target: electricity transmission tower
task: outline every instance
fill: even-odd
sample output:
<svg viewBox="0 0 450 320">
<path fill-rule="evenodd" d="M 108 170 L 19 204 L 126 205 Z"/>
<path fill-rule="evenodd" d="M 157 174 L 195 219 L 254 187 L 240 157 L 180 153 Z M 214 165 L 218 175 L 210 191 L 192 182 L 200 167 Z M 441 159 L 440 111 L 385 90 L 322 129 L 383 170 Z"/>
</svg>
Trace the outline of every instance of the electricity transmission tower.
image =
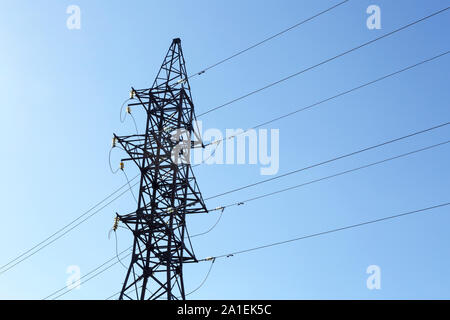
<svg viewBox="0 0 450 320">
<path fill-rule="evenodd" d="M 132 256 L 119 299 L 185 299 L 185 290 L 183 282 L 183 263 L 197 262 L 186 229 L 186 214 L 208 212 L 189 163 L 190 149 L 197 146 L 202 146 L 201 139 L 194 137 L 196 133 L 193 129 L 194 109 L 180 39 L 173 40 L 155 80 L 151 88 L 138 90 L 132 89 L 131 96 L 135 100 L 127 106 L 138 106 L 144 108 L 147 115 L 145 133 L 126 136 L 114 136 L 114 138 L 128 154 L 128 158 L 122 159 L 122 164 L 127 161 L 135 162 L 140 171 L 140 184 L 137 208 L 135 212 L 117 216 L 133 234 L 134 239 Z"/>
</svg>

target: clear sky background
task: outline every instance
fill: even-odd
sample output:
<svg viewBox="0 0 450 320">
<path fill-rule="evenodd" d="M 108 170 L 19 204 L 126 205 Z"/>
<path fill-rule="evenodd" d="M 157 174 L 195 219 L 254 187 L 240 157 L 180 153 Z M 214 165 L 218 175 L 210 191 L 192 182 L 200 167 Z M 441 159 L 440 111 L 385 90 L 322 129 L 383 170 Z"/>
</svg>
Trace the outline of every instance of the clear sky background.
<svg viewBox="0 0 450 320">
<path fill-rule="evenodd" d="M 128 96 L 129 87 L 144 88 L 150 87 L 173 37 L 181 37 L 188 72 L 195 72 L 332 5 L 339 1 L 36 1 L 2 1 L 0 15 L 1 166 L 0 199 L 1 204 L 0 265 L 5 263 L 72 220 L 125 182 L 123 174 L 112 175 L 107 160 L 112 133 L 134 133 L 130 118 L 122 125 L 119 120 L 119 106 Z M 448 255 L 450 211 L 448 207 L 417 215 L 306 240 L 217 261 L 205 285 L 188 298 L 195 299 L 341 299 L 450 298 L 450 259 Z M 226 210 L 219 225 L 207 235 L 192 240 L 199 259 L 447 202 L 450 189 L 450 145 L 445 146 Z M 394 77 L 267 126 L 280 129 L 280 174 L 450 120 L 449 55 Z M 366 0 L 350 2 L 190 81 L 197 114 L 448 6 L 448 1 Z M 449 50 L 449 11 L 202 118 L 204 128 L 247 128 Z M 135 209 L 134 199 L 128 193 L 73 231 L 0 277 L 0 299 L 40 299 L 66 284 L 68 265 L 80 265 L 82 275 L 115 255 L 114 238 L 107 240 L 115 212 L 128 212 Z M 209 208 L 298 184 L 450 139 L 450 128 L 446 127 L 398 143 L 208 202 Z M 204 198 L 262 179 L 257 165 L 203 165 L 194 169 Z M 103 299 L 120 290 L 126 271 L 120 264 L 62 297 L 68 299 Z M 203 263 L 185 267 L 185 285 L 188 293 L 202 281 L 210 265 Z M 188 219 L 190 234 L 206 231 L 216 220 L 217 213 Z M 81 30 L 66 29 L 66 8 L 73 3 L 81 7 Z M 366 8 L 373 3 L 381 7 L 382 30 L 368 30 Z M 366 267 L 377 264 L 381 269 L 381 290 L 366 289 Z M 119 251 L 131 245 L 131 237 L 125 229 L 118 230 Z M 144 124 L 144 115 L 136 109 L 135 116 L 139 126 Z M 112 163 L 116 166 L 122 154 L 113 152 Z M 126 168 L 130 177 L 135 174 L 132 168 Z"/>
</svg>

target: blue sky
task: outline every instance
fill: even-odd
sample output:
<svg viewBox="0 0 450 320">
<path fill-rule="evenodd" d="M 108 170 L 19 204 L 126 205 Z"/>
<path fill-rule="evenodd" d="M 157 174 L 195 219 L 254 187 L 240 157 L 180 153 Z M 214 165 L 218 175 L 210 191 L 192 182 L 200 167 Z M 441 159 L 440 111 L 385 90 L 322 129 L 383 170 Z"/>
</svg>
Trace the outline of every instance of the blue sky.
<svg viewBox="0 0 450 320">
<path fill-rule="evenodd" d="M 180 36 L 189 73 L 197 71 L 338 2 L 336 1 L 231 1 L 3 1 L 0 16 L 0 68 L 2 163 L 0 190 L 1 203 L 0 264 L 5 263 L 72 220 L 125 182 L 124 175 L 112 175 L 107 162 L 112 133 L 133 133 L 133 122 L 119 122 L 119 109 L 131 86 L 142 88 L 150 87 L 172 39 Z M 216 261 L 207 283 L 189 298 L 193 299 L 341 299 L 450 298 L 448 243 L 449 208 L 333 234 Z M 448 202 L 450 174 L 450 150 L 448 145 L 224 211 L 220 224 L 211 232 L 192 241 L 198 258 L 220 254 Z M 280 130 L 280 174 L 447 121 L 450 117 L 449 61 L 449 55 L 266 127 Z M 352 1 L 190 81 L 197 114 L 448 6 L 448 1 Z M 450 20 L 447 12 L 202 118 L 205 128 L 247 128 L 449 50 L 448 32 Z M 115 255 L 114 239 L 107 240 L 115 212 L 133 211 L 135 202 L 129 193 L 72 232 L 0 277 L 0 299 L 40 299 L 66 284 L 68 265 L 80 265 L 82 275 Z M 401 142 L 208 202 L 209 208 L 298 184 L 449 139 L 450 129 L 446 127 Z M 256 165 L 204 165 L 194 169 L 205 198 L 264 178 Z M 69 299 L 103 299 L 120 290 L 126 271 L 118 265 L 63 297 Z M 185 267 L 185 285 L 188 292 L 200 283 L 208 270 L 208 263 Z M 382 273 L 381 290 L 366 289 L 366 267 L 378 264 Z M 81 8 L 81 30 L 66 29 L 66 8 L 73 3 Z M 373 3 L 381 7 L 381 30 L 368 30 L 366 8 Z M 216 214 L 189 219 L 190 234 L 206 230 L 216 221 Z M 132 243 L 125 229 L 118 231 L 119 246 L 124 249 Z M 144 122 L 143 114 L 135 112 L 138 125 Z M 121 157 L 114 153 L 113 164 Z"/>
</svg>

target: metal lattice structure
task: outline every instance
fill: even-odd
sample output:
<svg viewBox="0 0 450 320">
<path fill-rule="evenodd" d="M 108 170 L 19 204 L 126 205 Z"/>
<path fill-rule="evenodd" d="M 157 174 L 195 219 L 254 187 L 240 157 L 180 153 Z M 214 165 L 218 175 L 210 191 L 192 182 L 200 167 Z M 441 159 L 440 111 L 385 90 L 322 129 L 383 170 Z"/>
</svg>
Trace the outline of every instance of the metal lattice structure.
<svg viewBox="0 0 450 320">
<path fill-rule="evenodd" d="M 185 299 L 185 290 L 183 282 L 183 264 L 197 261 L 187 234 L 186 225 L 186 214 L 203 213 L 207 211 L 189 162 L 190 148 L 201 145 L 200 139 L 190 139 L 196 135 L 193 129 L 194 109 L 180 39 L 173 40 L 156 78 L 151 88 L 138 90 L 132 89 L 131 94 L 135 101 L 127 106 L 139 106 L 145 109 L 147 116 L 145 133 L 126 136 L 114 136 L 116 140 L 127 153 L 129 157 L 121 160 L 134 162 L 140 171 L 140 184 L 137 208 L 134 212 L 118 216 L 120 221 L 133 232 L 134 240 L 132 256 L 119 299 L 169 299 Z"/>
</svg>

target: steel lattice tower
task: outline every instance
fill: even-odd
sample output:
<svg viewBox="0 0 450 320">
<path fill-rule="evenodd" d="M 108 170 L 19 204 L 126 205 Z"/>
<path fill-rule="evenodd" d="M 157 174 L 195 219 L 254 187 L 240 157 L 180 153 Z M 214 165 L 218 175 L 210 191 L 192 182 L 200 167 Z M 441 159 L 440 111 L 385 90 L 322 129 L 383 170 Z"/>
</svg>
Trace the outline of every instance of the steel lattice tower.
<svg viewBox="0 0 450 320">
<path fill-rule="evenodd" d="M 173 40 L 151 89 L 131 90 L 136 102 L 130 103 L 129 106 L 139 106 L 145 109 L 147 116 L 145 133 L 127 136 L 114 136 L 117 141 L 128 154 L 128 158 L 122 159 L 123 162 L 132 161 L 137 165 L 140 171 L 140 184 L 137 211 L 117 217 L 133 232 L 134 240 L 132 256 L 119 299 L 185 299 L 185 290 L 183 282 L 183 264 L 197 261 L 187 234 L 186 225 L 186 214 L 203 213 L 207 211 L 189 162 L 184 160 L 189 159 L 191 147 L 201 146 L 199 139 L 191 139 L 195 134 L 193 129 L 194 109 L 180 39 Z"/>
</svg>

